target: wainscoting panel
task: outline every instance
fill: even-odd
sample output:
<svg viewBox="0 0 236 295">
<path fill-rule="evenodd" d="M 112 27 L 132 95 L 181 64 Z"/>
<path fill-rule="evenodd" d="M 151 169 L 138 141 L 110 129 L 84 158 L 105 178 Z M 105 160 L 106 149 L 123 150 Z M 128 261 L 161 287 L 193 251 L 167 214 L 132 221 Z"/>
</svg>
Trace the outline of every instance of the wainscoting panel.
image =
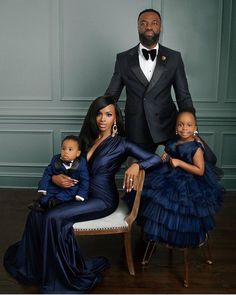
<svg viewBox="0 0 236 295">
<path fill-rule="evenodd" d="M 230 25 L 229 24 L 230 36 L 229 56 L 228 63 L 228 78 L 227 89 L 228 89 L 226 97 L 226 101 L 229 102 L 236 102 L 236 82 L 235 84 L 236 78 L 236 73 L 235 69 L 236 65 L 236 17 L 235 19 L 236 11 L 236 5 L 235 1 L 231 0 L 231 5 L 230 7 L 231 9 L 229 17 Z"/>
<path fill-rule="evenodd" d="M 189 84 L 192 96 L 195 102 L 217 102 L 217 89 L 219 73 L 219 66 L 221 43 L 222 8 L 222 0 L 198 0 L 200 1 L 192 0 L 185 1 L 179 0 L 176 1 L 168 0 L 163 2 L 164 6 L 163 25 L 163 42 L 167 47 L 174 48 L 182 53 L 184 60 L 187 74 L 190 82 Z M 174 3 L 175 8 L 172 7 Z"/>
<path fill-rule="evenodd" d="M 50 22 L 52 9 L 52 1 L 44 0 L 21 0 L 17 1 L 1 1 L 0 6 L 0 39 L 1 47 L 0 86 L 0 100 L 29 100 L 38 101 L 51 99 L 52 76 L 51 39 L 51 31 L 52 27 Z"/>
<path fill-rule="evenodd" d="M 62 139 L 69 134 L 78 134 L 89 106 L 93 99 L 103 94 L 108 86 L 115 64 L 116 54 L 138 44 L 137 19 L 139 12 L 146 8 L 154 8 L 161 12 L 163 25 L 160 40 L 163 45 L 181 52 L 184 62 L 190 90 L 197 113 L 198 125 L 200 134 L 214 151 L 218 159 L 217 165 L 224 169 L 224 177 L 222 182 L 228 190 L 236 190 L 236 163 L 235 154 L 236 134 L 236 2 L 231 0 L 98 0 L 0 0 L 0 145 L 1 149 L 0 162 L 0 187 L 15 187 L 36 188 L 43 171 L 54 153 L 59 153 Z M 125 101 L 125 91 L 124 90 L 118 103 L 123 111 Z M 116 177 L 121 180 L 121 171 Z"/>
</svg>

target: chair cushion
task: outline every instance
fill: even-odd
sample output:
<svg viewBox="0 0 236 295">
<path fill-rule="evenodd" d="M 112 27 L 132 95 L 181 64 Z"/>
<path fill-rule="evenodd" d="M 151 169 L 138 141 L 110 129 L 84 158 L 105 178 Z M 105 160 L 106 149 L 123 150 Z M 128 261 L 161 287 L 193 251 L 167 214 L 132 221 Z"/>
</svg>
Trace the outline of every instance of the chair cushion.
<svg viewBox="0 0 236 295">
<path fill-rule="evenodd" d="M 125 203 L 121 200 L 120 201 L 118 208 L 111 214 L 105 217 L 98 219 L 81 222 L 75 222 L 73 226 L 74 230 L 83 230 L 87 231 L 92 230 L 98 230 L 111 229 L 128 227 L 128 225 L 126 221 L 125 220 L 126 217 L 129 212 L 129 210 Z"/>
</svg>

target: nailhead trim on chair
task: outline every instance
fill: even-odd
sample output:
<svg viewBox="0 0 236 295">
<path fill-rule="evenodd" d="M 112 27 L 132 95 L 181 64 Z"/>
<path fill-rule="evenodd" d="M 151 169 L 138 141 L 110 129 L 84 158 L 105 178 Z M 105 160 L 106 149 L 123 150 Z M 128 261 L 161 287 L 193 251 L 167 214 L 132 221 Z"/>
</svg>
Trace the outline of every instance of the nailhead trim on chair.
<svg viewBox="0 0 236 295">
<path fill-rule="evenodd" d="M 74 223 L 73 227 L 76 232 L 76 230 L 83 231 L 100 230 L 115 229 L 124 228 L 128 228 L 128 223 L 124 220 L 127 215 L 128 211 L 128 209 L 126 205 L 123 201 L 120 201 L 119 205 L 115 212 L 105 217 L 97 219 L 99 220 L 99 227 L 97 220 L 91 220 L 82 222 L 78 222 Z"/>
<path fill-rule="evenodd" d="M 102 230 L 115 229 L 119 229 L 120 228 L 121 229 L 126 228 L 129 226 L 127 225 L 128 226 L 118 227 L 109 227 L 97 228 L 91 227 L 93 228 L 84 229 L 78 228 L 74 228 L 75 232 L 77 230 L 83 231 L 98 230 Z"/>
</svg>

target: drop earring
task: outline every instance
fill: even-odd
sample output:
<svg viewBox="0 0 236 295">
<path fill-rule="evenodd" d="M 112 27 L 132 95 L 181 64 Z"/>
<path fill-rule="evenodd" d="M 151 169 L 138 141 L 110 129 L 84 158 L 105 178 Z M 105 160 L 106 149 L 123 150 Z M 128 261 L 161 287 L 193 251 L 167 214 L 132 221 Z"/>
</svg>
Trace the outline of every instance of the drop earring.
<svg viewBox="0 0 236 295">
<path fill-rule="evenodd" d="M 115 137 L 118 133 L 118 129 L 115 121 L 112 128 L 112 137 Z"/>
<path fill-rule="evenodd" d="M 198 136 L 198 131 L 196 131 L 198 130 L 194 131 L 193 136 L 194 134 L 194 138 L 197 134 Z"/>
</svg>

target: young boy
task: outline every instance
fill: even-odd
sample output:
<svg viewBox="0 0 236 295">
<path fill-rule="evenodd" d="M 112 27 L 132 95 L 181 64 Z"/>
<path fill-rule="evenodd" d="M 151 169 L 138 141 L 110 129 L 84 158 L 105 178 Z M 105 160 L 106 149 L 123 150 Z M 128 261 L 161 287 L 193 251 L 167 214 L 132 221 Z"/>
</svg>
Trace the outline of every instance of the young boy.
<svg viewBox="0 0 236 295">
<path fill-rule="evenodd" d="M 53 156 L 51 161 L 44 171 L 42 178 L 39 183 L 38 187 L 38 191 L 41 195 L 40 197 L 28 206 L 31 209 L 42 211 L 46 209 L 51 208 L 59 204 L 72 200 L 82 201 L 86 200 L 88 196 L 89 184 L 89 174 L 86 160 L 81 154 L 78 138 L 73 135 L 69 135 L 64 138 L 61 145 L 61 153 L 57 155 Z M 74 182 L 74 186 L 69 188 L 62 188 L 56 185 L 52 181 L 52 176 L 58 174 L 64 174 L 72 178 Z"/>
</svg>

